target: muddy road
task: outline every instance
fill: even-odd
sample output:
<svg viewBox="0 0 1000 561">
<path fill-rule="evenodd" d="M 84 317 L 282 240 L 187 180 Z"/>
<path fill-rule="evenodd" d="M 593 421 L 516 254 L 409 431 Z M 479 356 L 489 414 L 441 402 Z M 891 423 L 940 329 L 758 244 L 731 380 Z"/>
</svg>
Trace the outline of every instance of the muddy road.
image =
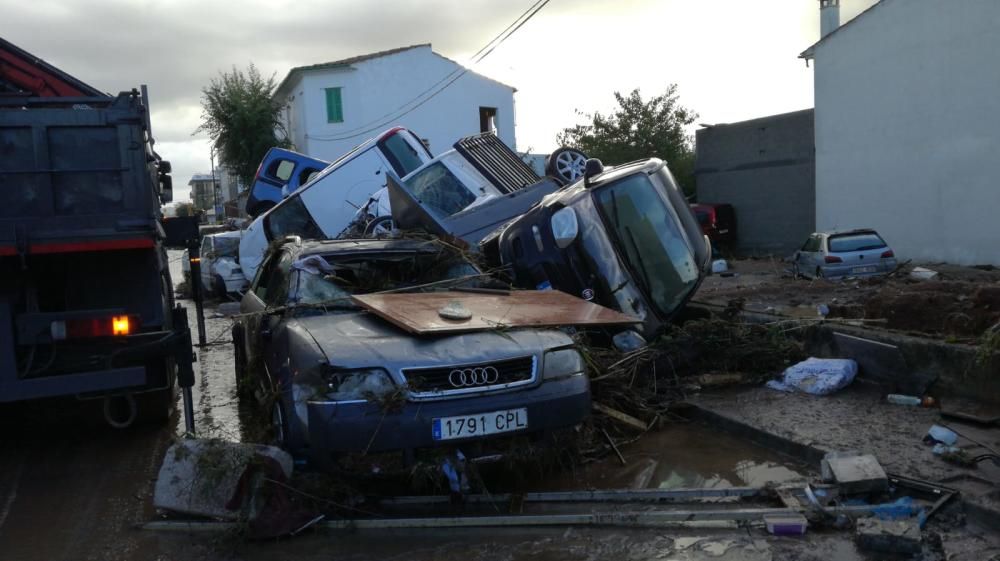
<svg viewBox="0 0 1000 561">
<path fill-rule="evenodd" d="M 178 414 L 167 425 L 112 429 L 103 423 L 100 402 L 62 399 L 1 406 L 0 411 L 0 560 L 147 560 L 396 559 L 484 560 L 489 559 L 719 559 L 862 560 L 848 533 L 810 533 L 808 540 L 772 539 L 761 530 L 726 528 L 624 530 L 611 528 L 376 531 L 347 533 L 317 532 L 282 541 L 249 543 L 227 533 L 158 532 L 138 529 L 139 524 L 162 517 L 152 507 L 152 488 L 166 448 L 184 429 Z M 494 488 L 490 491 L 613 488 L 724 487 L 798 481 L 813 475 L 812 468 L 702 425 L 673 424 L 621 449 L 627 465 L 612 457 L 579 468 L 541 477 L 512 477 L 519 489 Z M 243 441 L 260 432 L 253 407 L 241 406 L 235 395 L 230 334 L 231 320 L 218 312 L 218 303 L 206 307 L 207 346 L 198 349 L 193 392 L 197 435 Z M 179 252 L 171 252 L 174 279 L 180 279 Z M 192 332 L 197 335 L 191 301 L 181 301 L 191 308 Z"/>
</svg>

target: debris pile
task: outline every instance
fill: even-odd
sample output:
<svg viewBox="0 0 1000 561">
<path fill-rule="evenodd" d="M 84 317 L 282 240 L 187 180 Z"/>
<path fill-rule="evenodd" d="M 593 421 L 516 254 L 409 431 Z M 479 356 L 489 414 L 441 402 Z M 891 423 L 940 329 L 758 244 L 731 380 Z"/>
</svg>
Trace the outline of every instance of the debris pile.
<svg viewBox="0 0 1000 561">
<path fill-rule="evenodd" d="M 610 409 L 638 419 L 648 427 L 656 421 L 669 419 L 671 406 L 684 399 L 685 395 L 705 387 L 762 383 L 805 356 L 801 344 L 779 325 L 755 324 L 720 318 L 694 320 L 670 327 L 666 333 L 643 348 L 624 354 L 608 348 L 591 346 L 587 341 L 580 341 L 580 347 L 590 366 L 592 395 L 597 411 L 605 414 L 594 419 L 599 427 L 616 431 L 621 427 L 635 429 L 639 427 L 601 409 Z"/>
</svg>

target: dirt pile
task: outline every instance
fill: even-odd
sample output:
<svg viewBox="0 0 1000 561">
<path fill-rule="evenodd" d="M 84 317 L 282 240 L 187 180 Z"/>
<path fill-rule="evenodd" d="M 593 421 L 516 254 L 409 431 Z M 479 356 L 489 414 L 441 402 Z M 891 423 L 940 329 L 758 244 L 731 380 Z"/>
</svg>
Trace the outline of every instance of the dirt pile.
<svg viewBox="0 0 1000 561">
<path fill-rule="evenodd" d="M 885 286 L 865 303 L 865 317 L 871 319 L 885 319 L 887 328 L 901 330 L 960 337 L 976 337 L 1000 321 L 1000 285 L 986 285 L 963 281 L 938 281 L 909 284 L 893 283 Z"/>
</svg>

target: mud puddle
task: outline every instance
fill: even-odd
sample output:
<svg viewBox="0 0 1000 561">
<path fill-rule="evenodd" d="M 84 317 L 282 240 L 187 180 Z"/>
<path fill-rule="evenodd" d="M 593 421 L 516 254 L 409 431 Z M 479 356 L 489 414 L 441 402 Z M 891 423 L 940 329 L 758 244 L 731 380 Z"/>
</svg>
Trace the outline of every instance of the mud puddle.
<svg viewBox="0 0 1000 561">
<path fill-rule="evenodd" d="M 635 489 L 650 488 L 726 488 L 747 486 L 758 487 L 770 482 L 779 483 L 791 483 L 808 479 L 809 470 L 770 450 L 699 423 L 678 423 L 648 434 L 635 443 L 620 448 L 626 462 L 624 466 L 614 455 L 572 471 L 541 479 L 532 485 L 533 490 L 554 490 L 631 488 Z"/>
</svg>

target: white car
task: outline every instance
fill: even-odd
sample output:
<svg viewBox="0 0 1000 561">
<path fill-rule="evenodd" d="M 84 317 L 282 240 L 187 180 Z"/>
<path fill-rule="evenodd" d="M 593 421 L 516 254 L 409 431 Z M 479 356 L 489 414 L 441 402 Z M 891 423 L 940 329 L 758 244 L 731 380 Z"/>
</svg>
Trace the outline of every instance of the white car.
<svg viewBox="0 0 1000 561">
<path fill-rule="evenodd" d="M 248 285 L 248 280 L 244 275 L 237 258 L 241 235 L 241 231 L 233 231 L 203 236 L 200 250 L 201 260 L 201 275 L 202 285 L 205 291 L 220 297 L 244 292 Z"/>
<path fill-rule="evenodd" d="M 363 143 L 332 163 L 266 212 L 257 217 L 244 232 L 239 250 L 240 262 L 248 279 L 252 279 L 271 242 L 292 235 L 307 239 L 335 238 L 351 224 L 359 208 L 365 205 L 374 193 L 385 187 L 387 175 L 404 176 L 431 160 L 431 155 L 414 134 L 402 127 L 395 127 Z"/>
</svg>

